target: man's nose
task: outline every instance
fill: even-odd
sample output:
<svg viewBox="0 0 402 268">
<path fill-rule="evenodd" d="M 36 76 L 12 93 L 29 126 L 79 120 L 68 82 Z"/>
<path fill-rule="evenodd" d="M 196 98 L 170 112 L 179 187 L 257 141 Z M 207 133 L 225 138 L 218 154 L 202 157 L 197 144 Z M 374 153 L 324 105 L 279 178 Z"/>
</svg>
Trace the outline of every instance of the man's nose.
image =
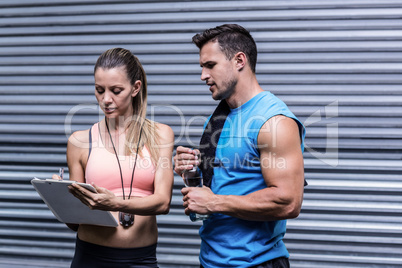
<svg viewBox="0 0 402 268">
<path fill-rule="evenodd" d="M 210 79 L 210 75 L 208 71 L 203 68 L 201 74 L 201 80 L 204 81 L 208 79 L 209 77 Z"/>
</svg>

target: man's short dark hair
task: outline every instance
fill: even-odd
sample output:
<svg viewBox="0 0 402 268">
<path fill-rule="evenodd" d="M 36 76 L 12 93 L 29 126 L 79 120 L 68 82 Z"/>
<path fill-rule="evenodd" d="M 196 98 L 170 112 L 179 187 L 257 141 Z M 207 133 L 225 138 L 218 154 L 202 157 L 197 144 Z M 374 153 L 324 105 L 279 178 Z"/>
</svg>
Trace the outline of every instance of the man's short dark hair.
<svg viewBox="0 0 402 268">
<path fill-rule="evenodd" d="M 210 28 L 199 34 L 194 35 L 192 39 L 193 43 L 200 49 L 209 41 L 215 42 L 217 41 L 222 51 L 226 56 L 229 61 L 236 53 L 241 52 L 245 53 L 245 54 L 248 59 L 251 70 L 255 73 L 256 64 L 257 60 L 257 50 L 255 42 L 250 33 L 246 29 L 239 25 L 235 24 L 223 24 L 225 25 L 218 26 L 214 28 Z"/>
</svg>

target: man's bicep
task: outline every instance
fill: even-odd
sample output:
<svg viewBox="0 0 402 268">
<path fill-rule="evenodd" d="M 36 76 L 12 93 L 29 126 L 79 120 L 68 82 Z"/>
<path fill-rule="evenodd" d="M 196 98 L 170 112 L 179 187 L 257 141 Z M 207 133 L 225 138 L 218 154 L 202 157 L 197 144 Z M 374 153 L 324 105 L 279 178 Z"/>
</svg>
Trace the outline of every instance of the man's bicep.
<svg viewBox="0 0 402 268">
<path fill-rule="evenodd" d="M 304 185 L 304 170 L 303 159 L 300 140 L 300 133 L 298 125 L 295 120 L 284 116 L 275 116 L 266 122 L 261 129 L 258 138 L 258 143 L 260 150 L 260 158 L 262 173 L 267 184 L 267 186 L 293 188 L 290 184 L 299 185 Z"/>
</svg>

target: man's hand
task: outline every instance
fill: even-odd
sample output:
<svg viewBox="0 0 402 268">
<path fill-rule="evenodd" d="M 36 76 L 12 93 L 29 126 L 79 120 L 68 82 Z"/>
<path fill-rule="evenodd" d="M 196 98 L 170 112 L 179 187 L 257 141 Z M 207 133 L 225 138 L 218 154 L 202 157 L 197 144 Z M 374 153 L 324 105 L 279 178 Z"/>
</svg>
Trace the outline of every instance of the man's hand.
<svg viewBox="0 0 402 268">
<path fill-rule="evenodd" d="M 185 209 L 185 213 L 188 215 L 192 212 L 205 215 L 206 214 L 210 214 L 214 212 L 214 208 L 218 201 L 218 197 L 212 192 L 210 188 L 203 186 L 205 187 L 186 187 L 181 190 L 181 192 L 183 195 L 183 205 Z"/>
<path fill-rule="evenodd" d="M 185 170 L 189 170 L 193 168 L 193 166 L 198 166 L 200 162 L 199 158 L 200 152 L 198 149 L 193 149 L 181 146 L 178 146 L 176 150 L 176 154 L 174 157 L 174 164 L 175 168 L 174 169 L 177 174 L 181 176 L 182 174 Z"/>
</svg>

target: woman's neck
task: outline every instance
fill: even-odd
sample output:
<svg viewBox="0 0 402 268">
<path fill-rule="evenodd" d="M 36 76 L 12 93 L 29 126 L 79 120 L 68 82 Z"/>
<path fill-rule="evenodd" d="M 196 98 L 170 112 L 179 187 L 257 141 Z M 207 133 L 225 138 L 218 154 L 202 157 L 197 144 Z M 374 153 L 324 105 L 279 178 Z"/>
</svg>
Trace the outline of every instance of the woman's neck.
<svg viewBox="0 0 402 268">
<path fill-rule="evenodd" d="M 121 117 L 122 118 L 109 118 L 105 117 L 104 120 L 105 120 L 105 124 L 107 124 L 110 130 L 111 131 L 116 132 L 125 131 L 127 123 L 126 125 L 126 122 L 127 120 Z"/>
<path fill-rule="evenodd" d="M 117 145 L 121 143 L 119 141 L 121 137 L 122 138 L 125 139 L 126 127 L 125 121 L 123 120 L 115 120 L 115 118 L 105 118 L 105 130 L 107 134 L 107 136 L 111 135 L 113 140 L 116 144 Z M 109 137 L 105 138 L 108 139 Z"/>
<path fill-rule="evenodd" d="M 113 153 L 115 152 L 119 155 L 123 155 L 125 153 L 126 135 L 126 128 L 123 120 L 118 121 L 113 118 L 105 118 L 104 121 L 104 125 L 103 140 L 105 145 L 108 149 L 110 151 Z"/>
</svg>

